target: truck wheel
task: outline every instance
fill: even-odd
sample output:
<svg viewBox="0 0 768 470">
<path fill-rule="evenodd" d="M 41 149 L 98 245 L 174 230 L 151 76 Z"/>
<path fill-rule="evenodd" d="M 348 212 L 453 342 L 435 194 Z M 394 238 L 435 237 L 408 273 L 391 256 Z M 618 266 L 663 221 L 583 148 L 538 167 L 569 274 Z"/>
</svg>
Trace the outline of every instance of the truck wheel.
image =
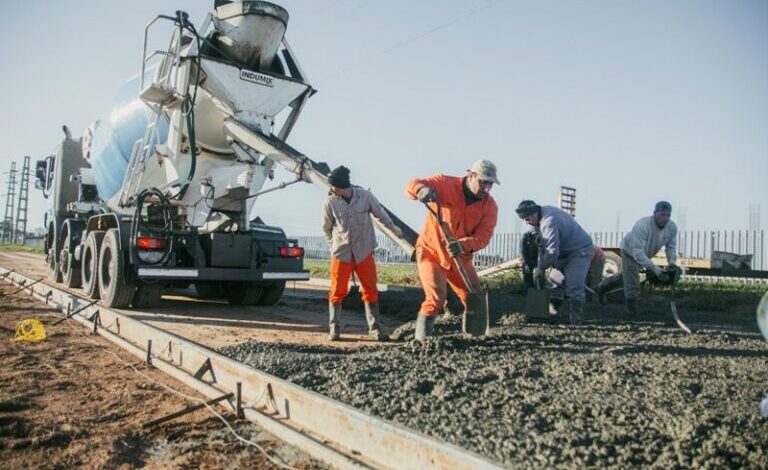
<svg viewBox="0 0 768 470">
<path fill-rule="evenodd" d="M 163 284 L 159 282 L 150 283 L 146 283 L 142 281 L 138 281 L 131 305 L 135 308 L 145 308 L 156 307 L 161 303 L 163 288 Z"/>
<path fill-rule="evenodd" d="M 278 281 L 272 282 L 261 287 L 263 291 L 260 298 L 257 303 L 257 305 L 264 306 L 269 306 L 276 305 L 282 297 L 285 287 L 286 281 Z"/>
<path fill-rule="evenodd" d="M 224 290 L 225 296 L 229 303 L 235 305 L 255 305 L 258 303 L 263 291 L 261 286 L 252 282 L 236 282 L 228 282 L 224 283 Z"/>
<path fill-rule="evenodd" d="M 98 256 L 105 233 L 102 231 L 93 231 L 88 233 L 82 255 L 81 268 L 82 288 L 87 296 L 92 299 L 99 299 L 98 272 Z"/>
<path fill-rule="evenodd" d="M 222 298 L 224 295 L 224 289 L 221 283 L 217 282 L 195 282 L 195 290 L 198 298 L 203 299 L 213 299 Z"/>
<path fill-rule="evenodd" d="M 53 247 L 50 247 L 48 251 L 46 258 L 48 266 L 48 277 L 52 282 L 57 283 L 61 283 L 63 278 L 60 270 L 57 257 Z"/>
<path fill-rule="evenodd" d="M 66 287 L 75 288 L 81 286 L 81 268 L 80 264 L 76 262 L 72 253 L 65 247 L 60 252 L 58 261 L 62 275 L 63 282 Z"/>
<path fill-rule="evenodd" d="M 605 262 L 603 272 L 603 279 L 611 276 L 622 271 L 622 259 L 620 254 L 613 252 L 609 251 L 605 251 Z"/>
<path fill-rule="evenodd" d="M 119 231 L 113 227 L 106 232 L 98 257 L 98 281 L 101 298 L 105 306 L 119 308 L 128 306 L 132 301 L 136 288 L 132 278 L 132 274 L 128 272 L 130 267 L 126 261 L 125 254 L 119 249 Z"/>
</svg>

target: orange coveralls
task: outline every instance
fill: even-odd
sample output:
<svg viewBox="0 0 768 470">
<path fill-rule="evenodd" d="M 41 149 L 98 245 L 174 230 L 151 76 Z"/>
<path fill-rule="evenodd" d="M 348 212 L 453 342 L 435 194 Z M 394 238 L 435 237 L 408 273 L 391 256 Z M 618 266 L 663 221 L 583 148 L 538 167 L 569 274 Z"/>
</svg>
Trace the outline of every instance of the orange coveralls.
<svg viewBox="0 0 768 470">
<path fill-rule="evenodd" d="M 480 284 L 472 262 L 473 252 L 481 250 L 488 245 L 496 225 L 498 208 L 490 193 L 485 198 L 467 206 L 463 189 L 463 177 L 454 177 L 443 175 L 435 175 L 422 179 L 413 179 L 406 186 L 405 193 L 410 199 L 417 200 L 417 193 L 424 185 L 432 188 L 437 194 L 441 215 L 450 235 L 460 242 L 464 251 L 459 257 L 473 286 L 479 290 Z M 416 261 L 425 296 L 420 310 L 421 314 L 430 317 L 438 315 L 445 303 L 447 296 L 447 282 L 457 294 L 466 308 L 469 293 L 453 260 L 445 247 L 445 241 L 436 218 L 429 212 L 416 244 Z M 433 210 L 437 207 L 434 203 L 429 203 Z"/>
</svg>

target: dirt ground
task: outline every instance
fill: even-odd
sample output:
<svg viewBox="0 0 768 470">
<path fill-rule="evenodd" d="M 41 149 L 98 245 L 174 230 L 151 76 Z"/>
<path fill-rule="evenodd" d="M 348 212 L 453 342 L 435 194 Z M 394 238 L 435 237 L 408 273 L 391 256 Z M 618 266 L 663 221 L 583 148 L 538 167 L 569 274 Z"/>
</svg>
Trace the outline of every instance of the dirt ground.
<svg viewBox="0 0 768 470">
<path fill-rule="evenodd" d="M 215 349 L 245 341 L 256 341 L 268 343 L 327 345 L 344 349 L 353 349 L 373 344 L 366 335 L 367 330 L 362 305 L 358 299 L 349 299 L 347 313 L 343 316 L 344 330 L 342 341 L 333 343 L 328 342 L 328 327 L 327 288 L 300 282 L 290 282 L 286 288 L 286 294 L 278 305 L 269 307 L 238 306 L 234 307 L 223 301 L 196 299 L 193 288 L 165 292 L 161 305 L 149 311 L 131 309 L 119 310 L 124 314 Z M 46 277 L 46 266 L 42 254 L 0 251 L 0 266 L 20 272 L 29 277 L 37 279 Z M 403 322 L 391 316 L 383 319 L 383 326 L 392 330 Z M 80 289 L 64 289 L 62 285 L 56 286 L 82 296 Z"/>
<path fill-rule="evenodd" d="M 251 365 L 376 415 L 486 456 L 511 468 L 532 467 L 562 468 L 591 467 L 649 468 L 768 468 L 768 420 L 759 415 L 758 402 L 768 391 L 768 345 L 757 332 L 753 304 L 725 312 L 700 311 L 678 304 L 681 316 L 695 334 L 687 335 L 675 325 L 665 299 L 658 294 L 643 298 L 640 317 L 627 319 L 620 305 L 587 305 L 585 325 L 571 328 L 565 319 L 529 322 L 521 313 L 524 296 L 501 288 L 490 293 L 492 337 L 468 340 L 461 335 L 458 316 L 442 318 L 437 327 L 438 336 L 422 344 L 409 342 L 422 293 L 415 291 L 381 293 L 382 322 L 403 341 L 381 344 L 367 341 L 360 297 L 345 299 L 343 321 L 344 342 L 328 343 L 326 330 L 327 308 L 324 289 L 298 283 L 290 285 L 281 303 L 273 307 L 234 307 L 221 302 L 201 302 L 184 291 L 167 294 L 162 306 L 152 312 L 124 310 L 130 316 L 197 341 Z M 0 266 L 20 270 L 32 278 L 46 275 L 41 256 L 16 253 L 0 253 Z"/>
<path fill-rule="evenodd" d="M 139 375 L 110 353 L 114 353 L 150 377 L 186 394 L 199 397 L 195 392 L 158 371 L 145 368 L 140 361 L 99 337 L 90 335 L 79 324 L 69 321 L 53 325 L 54 311 L 23 293 L 4 297 L 16 288 L 0 282 L 0 424 L 0 459 L 3 468 L 228 468 L 278 468 L 253 447 L 241 444 L 205 409 L 149 429 L 142 429 L 142 424 L 194 403 L 177 397 L 151 381 Z M 233 421 L 233 415 L 224 413 L 243 437 L 254 440 L 272 455 L 296 468 L 305 469 L 325 468 L 305 454 L 278 441 L 272 436 L 246 421 Z M 36 318 L 46 326 L 48 338 L 40 343 L 12 342 L 17 324 L 24 318 Z"/>
</svg>

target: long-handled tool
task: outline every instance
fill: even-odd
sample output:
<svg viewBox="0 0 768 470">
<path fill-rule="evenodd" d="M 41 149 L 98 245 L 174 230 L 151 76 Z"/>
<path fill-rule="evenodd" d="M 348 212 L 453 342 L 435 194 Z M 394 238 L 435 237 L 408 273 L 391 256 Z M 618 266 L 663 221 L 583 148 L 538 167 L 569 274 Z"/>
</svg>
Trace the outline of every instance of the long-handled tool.
<svg viewBox="0 0 768 470">
<path fill-rule="evenodd" d="M 670 307 L 674 318 L 678 326 L 684 331 L 692 335 L 692 331 L 680 318 L 677 311 L 675 297 L 675 287 L 676 283 L 674 278 L 671 285 L 671 290 Z M 670 275 L 675 276 L 675 272 Z"/>
<path fill-rule="evenodd" d="M 651 271 L 646 274 L 646 279 L 650 284 L 663 285 L 669 285 L 671 289 L 670 300 L 670 309 L 677 324 L 681 329 L 687 333 L 692 334 L 692 330 L 681 320 L 676 307 L 676 285 L 679 275 L 679 273 L 675 270 L 664 271 L 665 277 L 661 278 L 657 276 Z"/>
<path fill-rule="evenodd" d="M 525 317 L 534 318 L 549 318 L 550 293 L 546 285 L 544 278 L 533 278 L 534 285 L 527 289 L 523 313 L 527 316 Z M 541 246 L 538 246 L 537 255 L 537 267 L 541 257 Z"/>
<path fill-rule="evenodd" d="M 488 303 L 487 293 L 476 288 L 470 280 L 466 271 L 462 263 L 457 256 L 451 255 L 455 265 L 460 274 L 465 285 L 468 291 L 467 303 L 463 318 L 463 332 L 468 335 L 473 336 L 480 336 L 489 334 L 489 326 Z M 440 211 L 440 206 L 436 201 L 437 211 L 433 210 L 426 202 L 425 205 L 432 215 L 436 217 L 445 241 L 449 244 L 454 241 L 443 221 Z"/>
<path fill-rule="evenodd" d="M 549 318 L 550 316 L 549 308 L 550 302 L 550 294 L 549 289 L 547 289 L 543 278 L 538 278 L 534 280 L 535 285 L 527 289 L 524 307 L 524 314 L 530 318 Z"/>
</svg>

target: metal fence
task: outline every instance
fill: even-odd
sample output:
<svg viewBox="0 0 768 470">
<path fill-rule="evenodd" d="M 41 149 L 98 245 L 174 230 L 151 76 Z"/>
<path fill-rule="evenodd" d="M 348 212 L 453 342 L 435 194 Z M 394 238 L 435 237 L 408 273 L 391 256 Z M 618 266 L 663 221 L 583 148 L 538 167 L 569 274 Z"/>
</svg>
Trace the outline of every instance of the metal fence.
<svg viewBox="0 0 768 470">
<path fill-rule="evenodd" d="M 765 242 L 765 230 L 730 230 L 716 231 L 699 230 L 678 232 L 678 251 L 680 256 L 688 258 L 710 258 L 713 251 L 723 251 L 745 255 L 752 255 L 751 266 L 753 270 L 766 270 L 768 266 L 768 259 Z M 492 238 L 488 246 L 475 255 L 475 265 L 479 268 L 489 267 L 519 257 L 522 233 L 497 233 Z M 407 263 L 411 260 L 402 249 L 388 238 L 377 232 L 378 247 L 375 252 L 375 258 L 378 263 Z M 305 259 L 326 260 L 330 258 L 329 249 L 323 236 L 298 236 L 299 244 L 305 248 Z M 619 247 L 626 232 L 596 232 L 591 234 L 593 241 L 601 247 Z"/>
</svg>

